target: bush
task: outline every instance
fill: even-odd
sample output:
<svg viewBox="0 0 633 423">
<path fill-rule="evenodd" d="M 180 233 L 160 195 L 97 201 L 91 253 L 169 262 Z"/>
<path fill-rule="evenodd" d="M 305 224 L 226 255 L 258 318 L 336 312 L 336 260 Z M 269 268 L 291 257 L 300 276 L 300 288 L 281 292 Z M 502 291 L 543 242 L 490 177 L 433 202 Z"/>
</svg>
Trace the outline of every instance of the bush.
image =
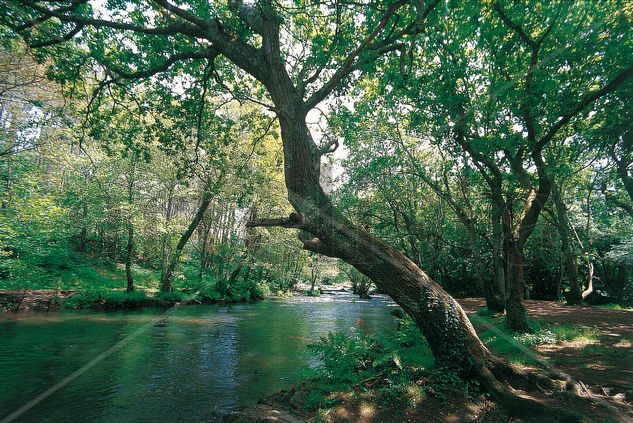
<svg viewBox="0 0 633 423">
<path fill-rule="evenodd" d="M 312 381 L 314 386 L 308 401 L 308 408 L 317 408 L 331 405 L 328 399 L 330 393 L 340 390 L 346 391 L 350 389 L 350 384 L 365 390 L 363 383 L 374 380 L 378 397 L 387 402 L 399 401 L 405 399 L 410 402 L 422 396 L 422 392 L 428 388 L 439 397 L 441 393 L 450 390 L 464 391 L 465 382 L 461 382 L 456 389 L 455 384 L 440 385 L 445 381 L 434 379 L 428 370 L 433 367 L 434 361 L 428 345 L 411 319 L 399 319 L 399 329 L 394 335 L 387 337 L 377 335 L 351 334 L 340 332 L 330 333 L 315 344 L 309 346 L 310 350 L 322 361 Z"/>
</svg>

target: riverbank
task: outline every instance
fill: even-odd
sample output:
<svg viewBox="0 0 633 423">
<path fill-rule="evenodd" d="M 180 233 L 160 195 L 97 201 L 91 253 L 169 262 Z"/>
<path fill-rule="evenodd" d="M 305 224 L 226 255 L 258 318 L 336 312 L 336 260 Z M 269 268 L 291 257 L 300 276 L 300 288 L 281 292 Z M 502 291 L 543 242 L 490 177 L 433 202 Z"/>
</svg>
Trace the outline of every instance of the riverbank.
<svg viewBox="0 0 633 423">
<path fill-rule="evenodd" d="M 526 301 L 526 307 L 534 325 L 539 325 L 539 332 L 527 337 L 518 337 L 505 331 L 502 318 L 496 318 L 482 313 L 483 299 L 468 298 L 459 301 L 471 319 L 480 337 L 492 352 L 529 372 L 561 370 L 584 385 L 596 404 L 569 396 L 556 397 L 554 405 L 576 411 L 593 421 L 627 422 L 633 420 L 633 383 L 633 311 L 621 310 L 609 310 L 587 307 L 570 307 L 557 303 L 541 301 Z M 320 382 L 309 380 L 295 388 L 283 391 L 262 400 L 256 405 L 239 409 L 226 416 L 224 422 L 243 423 L 262 421 L 294 423 L 298 421 L 347 422 L 495 422 L 543 421 L 541 416 L 522 420 L 510 419 L 503 407 L 483 395 L 465 395 L 458 392 L 447 398 L 441 398 L 428 389 L 423 389 L 433 374 L 419 371 L 410 381 L 410 389 L 404 389 L 401 394 L 389 401 L 385 401 L 385 393 L 394 390 L 394 381 L 406 368 L 378 374 L 329 393 L 318 410 L 310 409 L 306 393 L 313 393 L 321 388 Z M 554 400 L 545 398 L 536 398 L 544 402 Z M 596 408 L 597 403 L 604 405 Z M 520 391 L 525 396 L 529 393 Z"/>
<path fill-rule="evenodd" d="M 98 310 L 129 309 L 151 307 L 170 307 L 176 305 L 231 303 L 255 301 L 264 297 L 222 297 L 218 295 L 198 294 L 191 295 L 180 291 L 174 291 L 166 293 L 144 291 L 140 290 L 129 292 L 121 290 L 77 291 L 55 290 L 46 289 L 44 290 L 23 290 L 19 291 L 5 290 L 0 290 L 0 312 L 7 313 L 15 313 L 33 311 L 46 312 L 64 309 L 87 309 Z"/>
<path fill-rule="evenodd" d="M 183 305 L 229 303 L 263 300 L 264 295 L 257 295 L 253 298 L 249 297 L 224 297 L 216 292 L 207 292 L 191 294 L 175 290 L 164 294 L 158 291 L 138 290 L 129 293 L 121 289 L 85 290 L 27 289 L 25 290 L 0 290 L 0 313 L 12 312 L 39 311 L 47 312 L 67 308 L 73 308 L 77 309 L 88 308 L 95 310 L 128 309 L 148 307 L 168 307 L 176 305 Z M 293 296 L 306 297 L 313 297 L 323 295 L 334 295 L 351 291 L 351 285 L 344 283 L 321 286 L 312 293 L 308 284 L 298 283 L 293 290 L 287 293 L 271 294 L 264 296 L 271 299 L 286 299 Z"/>
</svg>

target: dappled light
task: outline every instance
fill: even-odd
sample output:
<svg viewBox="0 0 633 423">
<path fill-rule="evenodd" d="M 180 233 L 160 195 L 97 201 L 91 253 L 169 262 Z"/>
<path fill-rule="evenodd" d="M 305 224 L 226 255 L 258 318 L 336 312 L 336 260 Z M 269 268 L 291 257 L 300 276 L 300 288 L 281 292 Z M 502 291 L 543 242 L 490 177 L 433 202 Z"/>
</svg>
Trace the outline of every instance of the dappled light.
<svg viewBox="0 0 633 423">
<path fill-rule="evenodd" d="M 0 421 L 206 421 L 231 423 L 364 422 L 633 422 L 633 9 L 627 0 L 64 0 L 0 0 Z"/>
</svg>

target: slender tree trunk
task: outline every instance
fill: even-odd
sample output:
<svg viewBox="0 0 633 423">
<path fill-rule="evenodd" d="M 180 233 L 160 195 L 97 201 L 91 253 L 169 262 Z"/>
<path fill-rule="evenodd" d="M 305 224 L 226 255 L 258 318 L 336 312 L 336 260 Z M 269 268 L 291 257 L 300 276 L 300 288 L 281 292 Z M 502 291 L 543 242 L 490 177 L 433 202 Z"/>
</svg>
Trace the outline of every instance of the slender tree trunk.
<svg viewBox="0 0 633 423">
<path fill-rule="evenodd" d="M 87 199 L 85 198 L 86 194 L 87 186 L 87 174 L 84 174 L 83 183 L 83 190 L 84 190 L 82 202 L 82 227 L 80 233 L 78 247 L 78 251 L 83 254 L 85 250 L 85 246 L 87 238 L 87 226 L 86 222 L 87 218 Z"/>
<path fill-rule="evenodd" d="M 125 268 L 127 283 L 127 291 L 134 291 L 134 284 L 132 270 L 132 263 L 134 252 L 134 228 L 131 219 L 127 223 L 128 240 L 127 243 L 125 264 Z"/>
<path fill-rule="evenodd" d="M 593 282 L 594 266 L 591 260 L 591 256 L 590 252 L 591 248 L 591 196 L 592 190 L 591 185 L 588 189 L 586 200 L 586 207 L 587 219 L 585 229 L 585 234 L 587 241 L 586 246 L 587 246 L 586 250 L 587 272 L 587 279 L 586 288 L 581 295 L 583 300 L 593 293 L 594 289 Z"/>
<path fill-rule="evenodd" d="M 134 182 L 136 166 L 136 155 L 133 155 L 131 159 L 131 167 L 127 182 L 128 196 L 128 207 L 129 207 L 127 219 L 127 242 L 125 262 L 125 267 L 127 283 L 127 291 L 129 292 L 134 290 L 134 284 L 132 270 L 132 264 L 134 253 L 134 236 L 133 215 L 134 191 Z"/>
<path fill-rule="evenodd" d="M 203 234 L 200 241 L 200 252 L 199 269 L 198 278 L 199 282 L 202 282 L 204 269 L 206 266 L 207 249 L 208 237 L 210 229 L 210 225 L 204 225 L 203 230 Z"/>
<path fill-rule="evenodd" d="M 629 170 L 632 162 L 633 154 L 633 130 L 629 130 L 622 135 L 623 142 L 622 145 L 622 156 L 619 160 L 613 153 L 613 157 L 616 162 L 616 169 L 617 173 L 620 178 L 631 201 L 633 201 L 633 175 Z"/>
<path fill-rule="evenodd" d="M 582 299 L 584 300 L 590 295 L 594 292 L 593 279 L 594 270 L 594 266 L 589 256 L 587 258 L 587 277 L 586 288 L 582 293 Z"/>
<path fill-rule="evenodd" d="M 173 191 L 175 187 L 173 185 L 169 185 L 167 192 L 167 202 L 165 210 L 165 220 L 167 229 L 165 234 L 163 234 L 161 244 L 161 257 L 162 255 L 161 264 L 161 276 L 165 274 L 168 270 L 170 254 L 169 238 L 169 224 L 171 220 L 172 215 L 173 199 Z"/>
<path fill-rule="evenodd" d="M 506 275 L 504 261 L 504 255 L 503 251 L 504 239 L 502 219 L 503 210 L 501 205 L 493 204 L 492 209 L 492 256 L 493 276 L 492 276 L 494 292 L 494 302 L 487 303 L 487 307 L 491 310 L 502 313 L 505 309 L 506 299 Z"/>
<path fill-rule="evenodd" d="M 569 227 L 569 219 L 567 215 L 567 209 L 562 200 L 560 191 L 557 185 L 553 185 L 552 192 L 552 197 L 556 209 L 557 219 L 557 227 L 561 242 L 561 248 L 566 271 L 567 278 L 570 285 L 570 293 L 567 302 L 571 306 L 582 302 L 581 292 L 578 280 L 578 265 L 572 249 L 570 232 Z"/>
<path fill-rule="evenodd" d="M 167 266 L 162 272 L 161 281 L 161 290 L 166 292 L 171 291 L 172 285 L 171 280 L 173 272 L 178 264 L 184 248 L 187 243 L 198 226 L 211 202 L 212 196 L 210 192 L 205 189 L 202 200 L 193 218 L 185 232 L 182 234 L 176 247 L 172 254 Z"/>
</svg>

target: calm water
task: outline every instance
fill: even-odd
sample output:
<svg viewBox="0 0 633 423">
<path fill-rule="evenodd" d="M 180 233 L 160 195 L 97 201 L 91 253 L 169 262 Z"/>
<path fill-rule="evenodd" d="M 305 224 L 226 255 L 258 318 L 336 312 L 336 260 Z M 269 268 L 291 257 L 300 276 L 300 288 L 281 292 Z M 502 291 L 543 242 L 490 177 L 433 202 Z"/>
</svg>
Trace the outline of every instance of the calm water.
<svg viewBox="0 0 633 423">
<path fill-rule="evenodd" d="M 19 417 L 16 421 L 44 422 L 109 421 L 123 422 L 156 421 L 214 421 L 236 406 L 252 403 L 300 380 L 315 363 L 305 346 L 330 331 L 337 330 L 387 333 L 394 330 L 394 319 L 389 315 L 391 303 L 382 298 L 353 302 L 349 295 L 336 295 L 314 300 L 266 301 L 253 304 L 189 306 L 165 310 L 152 309 L 112 312 L 67 311 L 0 316 L 0 420 L 80 369 L 81 374 Z"/>
</svg>

